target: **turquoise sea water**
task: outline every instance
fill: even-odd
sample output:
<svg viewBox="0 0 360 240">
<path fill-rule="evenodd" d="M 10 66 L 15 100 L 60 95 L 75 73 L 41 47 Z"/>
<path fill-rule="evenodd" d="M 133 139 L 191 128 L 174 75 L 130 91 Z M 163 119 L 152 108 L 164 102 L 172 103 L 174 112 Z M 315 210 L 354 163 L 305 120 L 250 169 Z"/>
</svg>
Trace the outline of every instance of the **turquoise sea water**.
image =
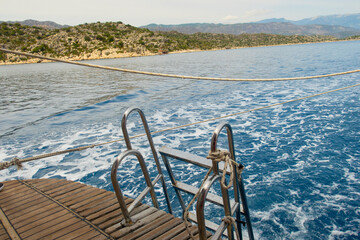
<svg viewBox="0 0 360 240">
<path fill-rule="evenodd" d="M 0 160 L 9 160 L 15 156 L 22 158 L 55 151 L 114 140 L 122 137 L 120 123 L 123 112 L 130 106 L 137 106 L 145 112 L 151 131 L 194 122 L 286 101 L 359 83 L 360 73 L 320 79 L 277 82 L 221 82 L 163 78 L 108 71 L 55 63 L 24 65 L 0 66 Z M 244 178 L 255 235 L 259 239 L 360 239 L 360 88 L 356 87 L 322 96 L 236 116 L 226 119 L 233 127 L 237 160 L 245 165 Z M 267 47 L 178 54 L 136 58 L 88 61 L 95 64 L 148 71 L 186 75 L 239 78 L 265 78 L 317 75 L 360 69 L 360 41 Z M 114 158 L 126 148 L 123 141 L 87 150 L 26 163 L 22 172 L 12 168 L 0 172 L 0 181 L 22 178 L 64 178 L 111 190 L 110 171 Z M 216 121 L 153 135 L 157 149 L 163 145 L 203 156 L 207 156 L 212 132 L 220 121 Z M 120 173 L 126 195 L 133 196 L 141 187 L 140 171 L 134 161 L 126 161 Z M 174 171 L 186 183 L 197 185 L 202 179 L 206 171 L 173 161 Z M 140 149 L 147 158 L 147 162 L 151 175 L 155 176 L 155 167 L 145 138 L 139 138 L 133 141 L 134 149 Z M 142 129 L 136 117 L 129 118 L 129 133 L 134 134 L 141 133 Z M 172 204 L 177 215 L 181 212 L 176 199 L 172 198 Z M 216 217 L 219 211 L 211 208 L 209 213 Z M 161 207 L 165 210 L 165 200 L 160 196 Z"/>
</svg>

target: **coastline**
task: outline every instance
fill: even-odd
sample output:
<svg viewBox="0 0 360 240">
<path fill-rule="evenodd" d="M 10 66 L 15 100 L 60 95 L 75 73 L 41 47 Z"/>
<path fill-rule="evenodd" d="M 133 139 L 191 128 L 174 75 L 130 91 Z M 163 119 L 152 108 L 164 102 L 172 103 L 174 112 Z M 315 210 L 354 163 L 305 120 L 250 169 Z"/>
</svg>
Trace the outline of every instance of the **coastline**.
<svg viewBox="0 0 360 240">
<path fill-rule="evenodd" d="M 58 59 L 72 61 L 98 60 L 105 59 L 129 58 L 136 57 L 144 57 L 148 56 L 165 55 L 169 54 L 186 53 L 205 51 L 210 51 L 225 50 L 225 48 L 219 49 L 221 48 L 217 48 L 215 49 L 202 50 L 200 49 L 194 49 L 184 50 L 169 52 L 165 54 L 157 53 L 152 53 L 148 52 L 140 54 L 132 52 L 130 53 L 117 53 L 103 54 L 95 52 L 94 52 L 88 56 L 79 56 L 67 58 L 63 57 L 59 57 Z M 50 60 L 46 60 L 35 58 L 31 58 L 25 61 L 11 62 L 0 62 L 0 66 L 9 65 L 28 64 L 41 63 L 45 63 L 54 62 Z M 256 47 L 260 47 L 262 46 L 258 46 Z M 234 49 L 236 48 L 231 48 Z"/>
<path fill-rule="evenodd" d="M 80 56 L 65 58 L 64 56 L 57 59 L 72 61 L 96 60 L 107 59 L 127 58 L 136 57 L 140 57 L 171 54 L 186 53 L 198 52 L 205 51 L 216 51 L 223 50 L 240 49 L 245 48 L 264 47 L 277 46 L 300 45 L 304 44 L 325 43 L 329 42 L 352 41 L 357 41 L 360 39 L 352 39 L 350 40 L 338 40 L 324 41 L 316 42 L 294 43 L 281 44 L 271 45 L 263 45 L 247 47 L 222 48 L 206 49 L 207 50 L 197 49 L 182 50 L 170 52 L 165 54 L 159 53 L 150 53 L 152 52 L 137 53 L 132 52 L 126 53 L 118 53 L 115 51 L 110 51 L 113 49 L 109 49 L 110 53 L 104 54 L 102 52 L 96 51 L 86 56 Z M 0 66 L 23 64 L 44 63 L 52 62 L 54 61 L 40 59 L 36 58 L 32 58 L 25 61 L 13 62 L 0 62 Z"/>
</svg>

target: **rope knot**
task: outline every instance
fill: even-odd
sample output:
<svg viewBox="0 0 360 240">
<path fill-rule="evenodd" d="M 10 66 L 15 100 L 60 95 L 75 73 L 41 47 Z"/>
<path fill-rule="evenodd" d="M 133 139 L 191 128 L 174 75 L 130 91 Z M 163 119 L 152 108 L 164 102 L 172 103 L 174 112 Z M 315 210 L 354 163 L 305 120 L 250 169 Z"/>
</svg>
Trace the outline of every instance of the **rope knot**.
<svg viewBox="0 0 360 240">
<path fill-rule="evenodd" d="M 231 159 L 230 157 L 230 153 L 228 151 L 224 150 L 216 149 L 218 150 L 212 151 L 211 150 L 206 158 L 209 159 L 213 160 L 211 161 L 219 162 L 224 161 L 225 163 L 228 158 Z"/>
<path fill-rule="evenodd" d="M 234 218 L 235 217 L 230 216 L 226 216 L 221 220 L 223 221 L 227 224 L 234 224 L 236 222 Z"/>
<path fill-rule="evenodd" d="M 221 184 L 225 189 L 229 189 L 232 186 L 234 177 L 234 166 L 237 167 L 240 165 L 237 163 L 232 159 L 231 160 L 231 156 L 229 152 L 225 150 L 216 150 L 214 151 L 210 151 L 207 157 L 207 159 L 211 159 L 212 161 L 219 162 L 224 162 L 223 174 L 222 175 Z M 228 166 L 229 166 L 230 170 L 230 180 L 228 185 L 226 185 L 226 178 L 225 178 Z"/>
<path fill-rule="evenodd" d="M 236 221 L 234 217 L 230 216 L 226 216 L 221 220 L 228 225 L 233 225 L 237 238 L 237 239 L 241 239 L 239 233 L 236 223 Z"/>
<path fill-rule="evenodd" d="M 9 166 L 17 165 L 17 169 L 19 170 L 22 169 L 22 164 L 20 159 L 16 157 L 14 157 L 11 161 L 1 162 L 0 163 L 0 170 L 2 170 L 11 167 Z"/>
<path fill-rule="evenodd" d="M 10 161 L 15 163 L 12 165 L 17 165 L 17 169 L 20 170 L 23 168 L 22 164 L 20 159 L 16 157 L 15 157 Z"/>
</svg>

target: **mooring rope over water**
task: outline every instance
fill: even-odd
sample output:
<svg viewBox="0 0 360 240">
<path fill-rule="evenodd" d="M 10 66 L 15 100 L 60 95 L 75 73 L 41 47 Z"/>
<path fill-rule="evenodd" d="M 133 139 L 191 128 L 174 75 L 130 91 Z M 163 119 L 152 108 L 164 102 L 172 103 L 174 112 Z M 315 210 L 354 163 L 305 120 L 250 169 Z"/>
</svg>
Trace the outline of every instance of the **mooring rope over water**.
<svg viewBox="0 0 360 240">
<path fill-rule="evenodd" d="M 253 82 L 276 81 L 306 80 L 310 79 L 331 77 L 336 76 L 355 73 L 360 72 L 360 69 L 342 72 L 329 74 L 320 75 L 312 76 L 296 77 L 280 78 L 261 78 L 257 79 L 239 78 L 221 78 L 209 77 L 189 76 L 172 74 L 168 74 L 151 72 L 135 70 L 112 67 L 91 64 L 73 61 L 60 59 L 56 58 L 42 56 L 28 53 L 16 51 L 0 48 L 0 51 L 7 53 L 26 56 L 29 57 L 42 59 L 59 62 L 89 67 L 102 69 L 107 70 L 124 72 L 138 74 L 148 75 L 161 77 L 174 78 L 188 79 L 199 80 L 224 81 L 236 81 Z"/>
<path fill-rule="evenodd" d="M 328 91 L 299 98 L 278 103 L 260 107 L 247 110 L 239 112 L 218 117 L 187 124 L 169 128 L 163 129 L 157 131 L 151 132 L 152 135 L 155 134 L 167 131 L 174 130 L 191 126 L 203 123 L 214 121 L 239 115 L 269 108 L 307 99 L 343 90 L 349 89 L 355 87 L 360 86 L 360 83 Z M 21 162 L 22 163 L 31 161 L 50 157 L 83 150 L 95 147 L 109 144 L 125 140 L 123 138 L 115 140 L 81 147 L 61 151 L 44 154 L 22 159 L 15 157 L 10 161 L 4 161 L 0 162 L 0 171 L 14 165 L 21 166 Z M 146 133 L 130 137 L 130 139 L 146 136 Z"/>
</svg>

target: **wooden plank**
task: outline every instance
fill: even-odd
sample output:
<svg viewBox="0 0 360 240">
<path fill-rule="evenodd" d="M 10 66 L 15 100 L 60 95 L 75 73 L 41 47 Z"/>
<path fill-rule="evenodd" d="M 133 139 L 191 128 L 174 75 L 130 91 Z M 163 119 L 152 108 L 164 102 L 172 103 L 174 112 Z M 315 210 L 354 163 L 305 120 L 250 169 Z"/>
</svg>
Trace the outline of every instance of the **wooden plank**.
<svg viewBox="0 0 360 240">
<path fill-rule="evenodd" d="M 84 227 L 88 225 L 87 233 L 92 232 L 90 237 L 96 237 L 101 233 L 98 231 L 94 231 L 93 226 L 87 224 L 79 218 L 75 217 L 72 213 L 58 205 L 48 197 L 43 194 L 34 195 L 35 190 L 19 182 L 17 187 L 17 191 L 18 197 L 22 195 L 24 189 L 27 189 L 29 193 L 32 192 L 31 197 L 29 202 L 25 202 L 21 199 L 13 204 L 17 204 L 16 208 L 12 207 L 11 212 L 16 209 L 18 211 L 8 216 L 14 220 L 15 220 L 14 224 L 18 227 L 21 238 L 25 238 L 29 237 L 33 239 L 39 239 L 43 238 L 50 239 L 54 236 L 58 237 L 63 235 L 67 232 L 71 232 Z M 6 195 L 16 199 L 16 194 L 8 188 L 9 191 L 3 191 L 1 196 Z M 47 212 L 43 207 L 50 207 Z M 37 185 L 41 185 L 41 181 L 37 181 Z M 55 186 L 56 181 L 52 181 L 52 185 Z M 38 213 L 43 217 L 38 219 Z M 53 210 L 57 208 L 61 209 L 59 211 Z M 18 203 L 24 203 L 23 205 L 19 205 Z M 49 212 L 51 214 L 46 215 Z M 82 233 L 76 235 L 84 234 Z"/>
<path fill-rule="evenodd" d="M 155 229 L 156 228 L 160 227 L 163 224 L 169 221 L 174 218 L 173 216 L 169 214 L 165 214 L 165 215 L 160 216 L 153 220 L 151 223 L 144 226 L 138 229 L 130 234 L 126 236 L 126 238 L 131 239 L 138 239 L 143 236 L 147 234 L 149 235 L 147 236 L 152 236 L 148 233 Z M 151 238 L 146 238 L 149 239 L 153 239 Z"/>
<path fill-rule="evenodd" d="M 10 189 L 11 188 L 16 185 L 19 185 L 19 182 L 16 180 L 9 180 L 11 181 L 6 181 L 6 186 L 9 187 L 10 185 Z"/>
<path fill-rule="evenodd" d="M 17 193 L 22 192 L 22 195 L 25 195 L 32 192 L 31 189 L 27 189 L 22 186 L 15 186 L 14 188 L 10 188 L 5 186 L 4 189 L 8 190 L 6 195 L 2 194 L 0 194 L 0 204 L 6 202 L 11 201 L 17 198 L 20 195 Z"/>
<path fill-rule="evenodd" d="M 50 189 L 50 190 L 56 188 L 61 187 L 68 184 L 72 184 L 71 183 L 70 181 L 62 180 L 62 179 L 59 181 L 55 181 L 48 183 L 47 183 L 43 185 L 39 182 L 39 184 L 35 185 L 37 184 L 33 185 L 31 182 L 31 186 L 32 185 L 39 189 L 43 192 L 45 192 Z"/>
<path fill-rule="evenodd" d="M 108 201 L 104 201 L 101 205 L 95 206 L 93 208 L 85 210 L 82 213 L 81 211 L 81 215 L 87 218 L 91 216 L 90 215 L 94 216 L 96 214 L 100 211 L 104 210 L 105 209 L 110 208 L 115 205 L 119 205 L 117 199 L 113 198 Z"/>
<path fill-rule="evenodd" d="M 122 214 L 122 213 L 120 209 L 121 208 L 117 208 L 113 211 L 109 212 L 105 215 L 103 215 L 91 221 L 95 224 L 98 225 L 102 223 L 115 217 L 123 215 Z"/>
<path fill-rule="evenodd" d="M 6 233 L 0 235 L 0 239 L 5 240 L 11 240 L 10 236 Z"/>
<path fill-rule="evenodd" d="M 139 236 L 138 240 L 143 240 L 154 239 L 174 228 L 180 224 L 182 224 L 183 223 L 181 219 L 177 218 L 172 218 L 171 220 L 166 222 L 163 224 L 140 237 Z"/>
<path fill-rule="evenodd" d="M 30 193 L 32 194 L 23 195 L 13 200 L 8 199 L 10 200 L 8 201 L 3 203 L 3 202 L 0 203 L 4 211 L 8 212 L 13 209 L 16 208 L 15 210 L 20 209 L 18 208 L 30 202 L 39 200 L 39 199 L 43 197 L 35 192 Z"/>
<path fill-rule="evenodd" d="M 184 231 L 181 232 L 177 235 L 172 238 L 174 240 L 179 240 L 188 239 L 190 238 L 189 235 L 188 231 L 185 228 Z M 198 229 L 197 226 L 191 226 L 189 229 L 192 234 L 194 235 L 198 233 Z"/>
<path fill-rule="evenodd" d="M 103 237 L 105 236 L 99 235 L 95 237 L 90 238 L 92 239 L 90 240 L 104 240 L 107 238 Z M 78 238 L 73 239 L 76 240 L 74 239 L 78 240 L 83 240 L 84 238 L 83 239 L 84 236 L 85 235 L 81 236 Z"/>
<path fill-rule="evenodd" d="M 42 186 L 55 183 L 59 183 L 63 181 L 67 181 L 63 179 L 59 179 L 51 178 L 49 179 L 33 179 L 23 180 L 23 182 L 30 183 L 32 183 L 30 184 L 36 187 Z"/>
<path fill-rule="evenodd" d="M 120 215 L 116 215 L 112 218 L 103 222 L 98 225 L 101 228 L 106 230 L 104 231 L 110 234 L 115 231 L 122 227 L 124 227 L 120 224 L 124 218 L 122 214 Z M 132 211 L 130 215 L 131 217 L 136 215 L 144 211 L 149 208 L 149 206 L 144 204 L 137 207 Z"/>
<path fill-rule="evenodd" d="M 100 206 L 104 204 L 104 202 L 110 201 L 110 200 L 114 199 L 114 195 L 108 192 L 107 192 L 102 196 L 98 197 L 91 202 L 87 204 L 77 208 L 77 212 L 79 212 L 80 213 L 90 209 L 94 209 L 95 207 Z"/>
<path fill-rule="evenodd" d="M 86 225 L 87 226 L 85 226 L 78 228 L 75 230 L 67 232 L 66 231 L 63 235 L 56 238 L 58 240 L 64 239 L 65 240 L 73 239 L 90 232 L 90 233 L 87 238 L 95 237 L 99 235 L 99 233 L 91 231 L 91 227 Z M 84 237 L 83 239 L 85 239 Z"/>
<path fill-rule="evenodd" d="M 1 208 L 0 210 L 0 218 L 2 225 L 6 230 L 6 232 L 11 239 L 15 240 L 19 240 L 21 239 L 17 232 L 13 227 L 5 214 L 2 210 Z"/>
<path fill-rule="evenodd" d="M 89 197 L 94 195 L 98 195 L 102 193 L 95 188 L 88 188 L 81 193 L 67 199 L 62 200 L 61 202 L 65 204 L 70 207 L 70 206 L 75 204 L 82 200 L 83 200 Z"/>
<path fill-rule="evenodd" d="M 92 228 L 100 233 L 105 236 L 109 238 L 111 238 L 110 235 L 107 234 L 99 228 L 90 222 L 74 211 L 67 206 L 62 204 L 62 203 L 56 201 L 58 200 L 53 199 L 49 196 L 49 198 L 53 201 L 58 202 L 56 203 L 61 205 L 60 206 L 66 209 L 72 214 L 76 216 L 76 219 L 81 219 L 83 223 L 89 224 Z M 88 186 L 89 190 L 90 189 L 96 190 L 96 188 Z M 100 193 L 105 191 L 106 190 L 97 189 Z M 66 225 L 67 223 L 67 222 L 65 223 Z M 64 224 L 64 223 L 62 224 L 63 226 Z"/>
<path fill-rule="evenodd" d="M 73 190 L 58 196 L 53 196 L 53 198 L 59 201 L 62 199 L 69 197 L 73 197 L 72 196 L 82 192 L 89 187 L 87 186 L 82 184 L 79 188 Z"/>
<path fill-rule="evenodd" d="M 6 234 L 7 234 L 7 233 L 1 221 L 0 222 L 0 236 Z"/>
<path fill-rule="evenodd" d="M 61 230 L 66 227 L 73 224 L 77 224 L 81 222 L 81 220 L 73 217 L 71 214 L 66 214 L 66 215 L 35 228 L 25 232 L 20 235 L 24 238 L 31 236 L 32 239 L 39 239 L 43 237 L 47 236 Z"/>
<path fill-rule="evenodd" d="M 59 201 L 61 200 L 61 202 L 65 204 L 66 203 L 70 201 L 74 201 L 73 200 L 86 194 L 90 191 L 94 191 L 94 190 L 88 187 L 84 187 L 86 188 L 82 188 L 78 191 L 74 192 L 71 194 L 69 194 L 63 198 L 62 198 L 59 196 L 53 198 L 56 199 Z"/>
<path fill-rule="evenodd" d="M 79 199 L 79 202 L 71 206 L 72 209 L 78 212 L 79 212 L 79 208 L 90 205 L 93 205 L 93 201 L 104 198 L 107 194 L 107 192 L 102 192 L 99 194 L 94 194 L 84 199 Z"/>
<path fill-rule="evenodd" d="M 18 235 L 19 239 L 111 239 L 119 238 L 124 239 L 154 239 L 189 238 L 182 220 L 162 211 L 144 204 L 140 204 L 132 211 L 131 216 L 136 222 L 131 226 L 126 226 L 122 225 L 123 216 L 116 197 L 114 193 L 77 183 L 65 180 L 49 179 L 35 179 L 37 180 L 13 181 L 5 182 L 5 187 L 0 196 L 0 208 L 4 208 L 3 216 L 9 220 L 9 229 L 13 228 Z M 0 223 L 0 239 L 6 239 L 7 233 Z M 129 198 L 124 198 L 127 205 L 131 204 L 133 200 Z M 192 226 L 192 230 L 197 234 L 197 227 Z"/>
<path fill-rule="evenodd" d="M 20 217 L 21 219 L 23 215 L 31 212 L 34 211 L 38 210 L 40 205 L 44 207 L 45 207 L 53 203 L 47 200 L 44 196 L 41 201 L 37 202 L 40 204 L 36 204 L 30 203 L 23 207 L 19 208 L 18 209 L 17 211 L 13 212 L 14 211 L 9 212 L 9 215 L 7 212 L 7 215 L 11 221 L 16 221 L 15 219 Z M 26 207 L 27 206 L 29 207 Z"/>
<path fill-rule="evenodd" d="M 11 221 L 16 221 L 16 219 L 21 218 L 19 219 L 23 218 L 23 215 L 29 213 L 33 211 L 35 211 L 39 210 L 39 206 L 43 207 L 47 207 L 53 203 L 48 201 L 43 201 L 41 205 L 34 205 L 30 207 L 23 209 L 22 209 L 18 211 L 13 213 L 14 214 L 9 214 L 8 216 Z"/>
<path fill-rule="evenodd" d="M 51 233 L 39 239 L 58 239 L 58 238 L 63 236 L 67 236 L 67 239 L 70 239 L 78 236 L 79 235 L 78 233 L 75 237 L 73 234 L 75 230 L 81 229 L 83 230 L 83 234 L 87 232 L 87 233 L 91 233 L 89 235 L 89 237 L 94 237 L 98 235 L 99 233 L 95 231 L 90 231 L 92 230 L 90 226 L 79 223 L 80 224 L 71 224 L 67 226 L 62 225 L 63 228 L 59 230 L 51 232 Z"/>
<path fill-rule="evenodd" d="M 45 216 L 39 216 L 41 217 L 35 216 L 31 218 L 24 219 L 21 223 L 23 225 L 15 225 L 14 223 L 14 227 L 17 227 L 18 231 L 21 232 L 25 232 L 36 227 L 46 223 L 54 219 L 55 219 L 59 218 L 63 216 L 68 212 L 65 209 L 58 211 L 58 209 L 53 208 L 52 210 L 57 212 L 53 213 L 52 211 L 47 214 L 49 215 Z"/>
<path fill-rule="evenodd" d="M 101 217 L 112 212 L 117 210 L 120 211 L 120 207 L 118 202 L 116 200 L 112 205 L 108 206 L 108 207 L 87 216 L 86 217 L 89 221 L 93 221 L 93 220 Z M 133 201 L 132 199 L 126 199 L 125 202 L 127 205 Z"/>
<path fill-rule="evenodd" d="M 49 213 L 54 209 L 58 211 L 63 210 L 59 208 L 55 208 L 57 207 L 56 203 L 50 203 L 46 205 L 41 205 L 41 208 L 38 208 L 33 211 L 31 211 L 27 213 L 25 213 L 16 218 L 12 218 L 11 221 L 13 225 L 17 225 L 15 224 L 20 223 L 26 222 L 27 219 L 32 219 L 33 216 L 37 216 L 44 213 L 46 214 Z"/>
<path fill-rule="evenodd" d="M 49 191 L 44 192 L 53 198 L 56 198 L 58 196 L 63 195 L 67 193 L 71 192 L 82 187 L 84 185 L 79 184 L 72 184 L 64 186 L 63 186 L 59 189 L 60 188 L 54 189 L 53 189 L 50 191 Z M 41 188 L 40 189 L 41 191 Z"/>
<path fill-rule="evenodd" d="M 80 225 L 80 223 L 83 223 L 78 219 L 74 218 L 70 218 L 63 222 L 59 225 L 55 225 L 38 232 L 32 235 L 31 234 L 31 239 L 42 239 L 40 238 L 49 239 L 55 239 L 50 236 L 57 234 L 60 230 L 61 234 L 65 233 L 62 231 L 66 231 L 66 228 L 73 225 Z M 79 229 L 80 226 L 78 226 Z"/>
<path fill-rule="evenodd" d="M 111 234 L 114 238 L 122 238 L 126 239 L 127 237 L 125 236 L 133 232 L 147 224 L 151 223 L 153 221 L 159 217 L 165 214 L 164 212 L 160 211 L 154 211 L 154 208 L 150 208 L 141 213 L 144 213 L 144 217 L 141 218 L 132 225 L 125 228 L 120 229 L 116 231 Z"/>
<path fill-rule="evenodd" d="M 7 206 L 5 205 L 3 209 L 6 211 L 7 215 L 12 216 L 12 217 L 18 215 L 20 214 L 18 213 L 28 212 L 30 207 L 34 207 L 43 202 L 45 202 L 49 200 L 45 197 L 41 195 L 37 194 L 38 195 L 31 195 L 33 196 L 29 197 L 29 201 L 21 201 L 20 203 L 16 203 L 15 201 L 14 205 L 17 207 L 13 208 L 11 205 L 11 203 Z"/>
<path fill-rule="evenodd" d="M 179 224 L 175 227 L 159 236 L 160 237 L 154 238 L 157 240 L 167 240 L 171 239 L 176 236 L 180 234 L 181 232 L 186 231 L 185 227 L 185 223 L 181 220 L 181 223 Z M 189 226 L 191 226 L 190 222 L 188 225 Z"/>
<path fill-rule="evenodd" d="M 152 222 L 138 229 L 130 234 L 129 234 L 125 237 L 128 239 L 137 239 L 145 234 L 149 233 L 152 229 L 157 227 L 164 223 L 165 222 L 170 220 L 172 218 L 167 215 L 163 215 L 163 216 L 156 217 Z"/>
</svg>

